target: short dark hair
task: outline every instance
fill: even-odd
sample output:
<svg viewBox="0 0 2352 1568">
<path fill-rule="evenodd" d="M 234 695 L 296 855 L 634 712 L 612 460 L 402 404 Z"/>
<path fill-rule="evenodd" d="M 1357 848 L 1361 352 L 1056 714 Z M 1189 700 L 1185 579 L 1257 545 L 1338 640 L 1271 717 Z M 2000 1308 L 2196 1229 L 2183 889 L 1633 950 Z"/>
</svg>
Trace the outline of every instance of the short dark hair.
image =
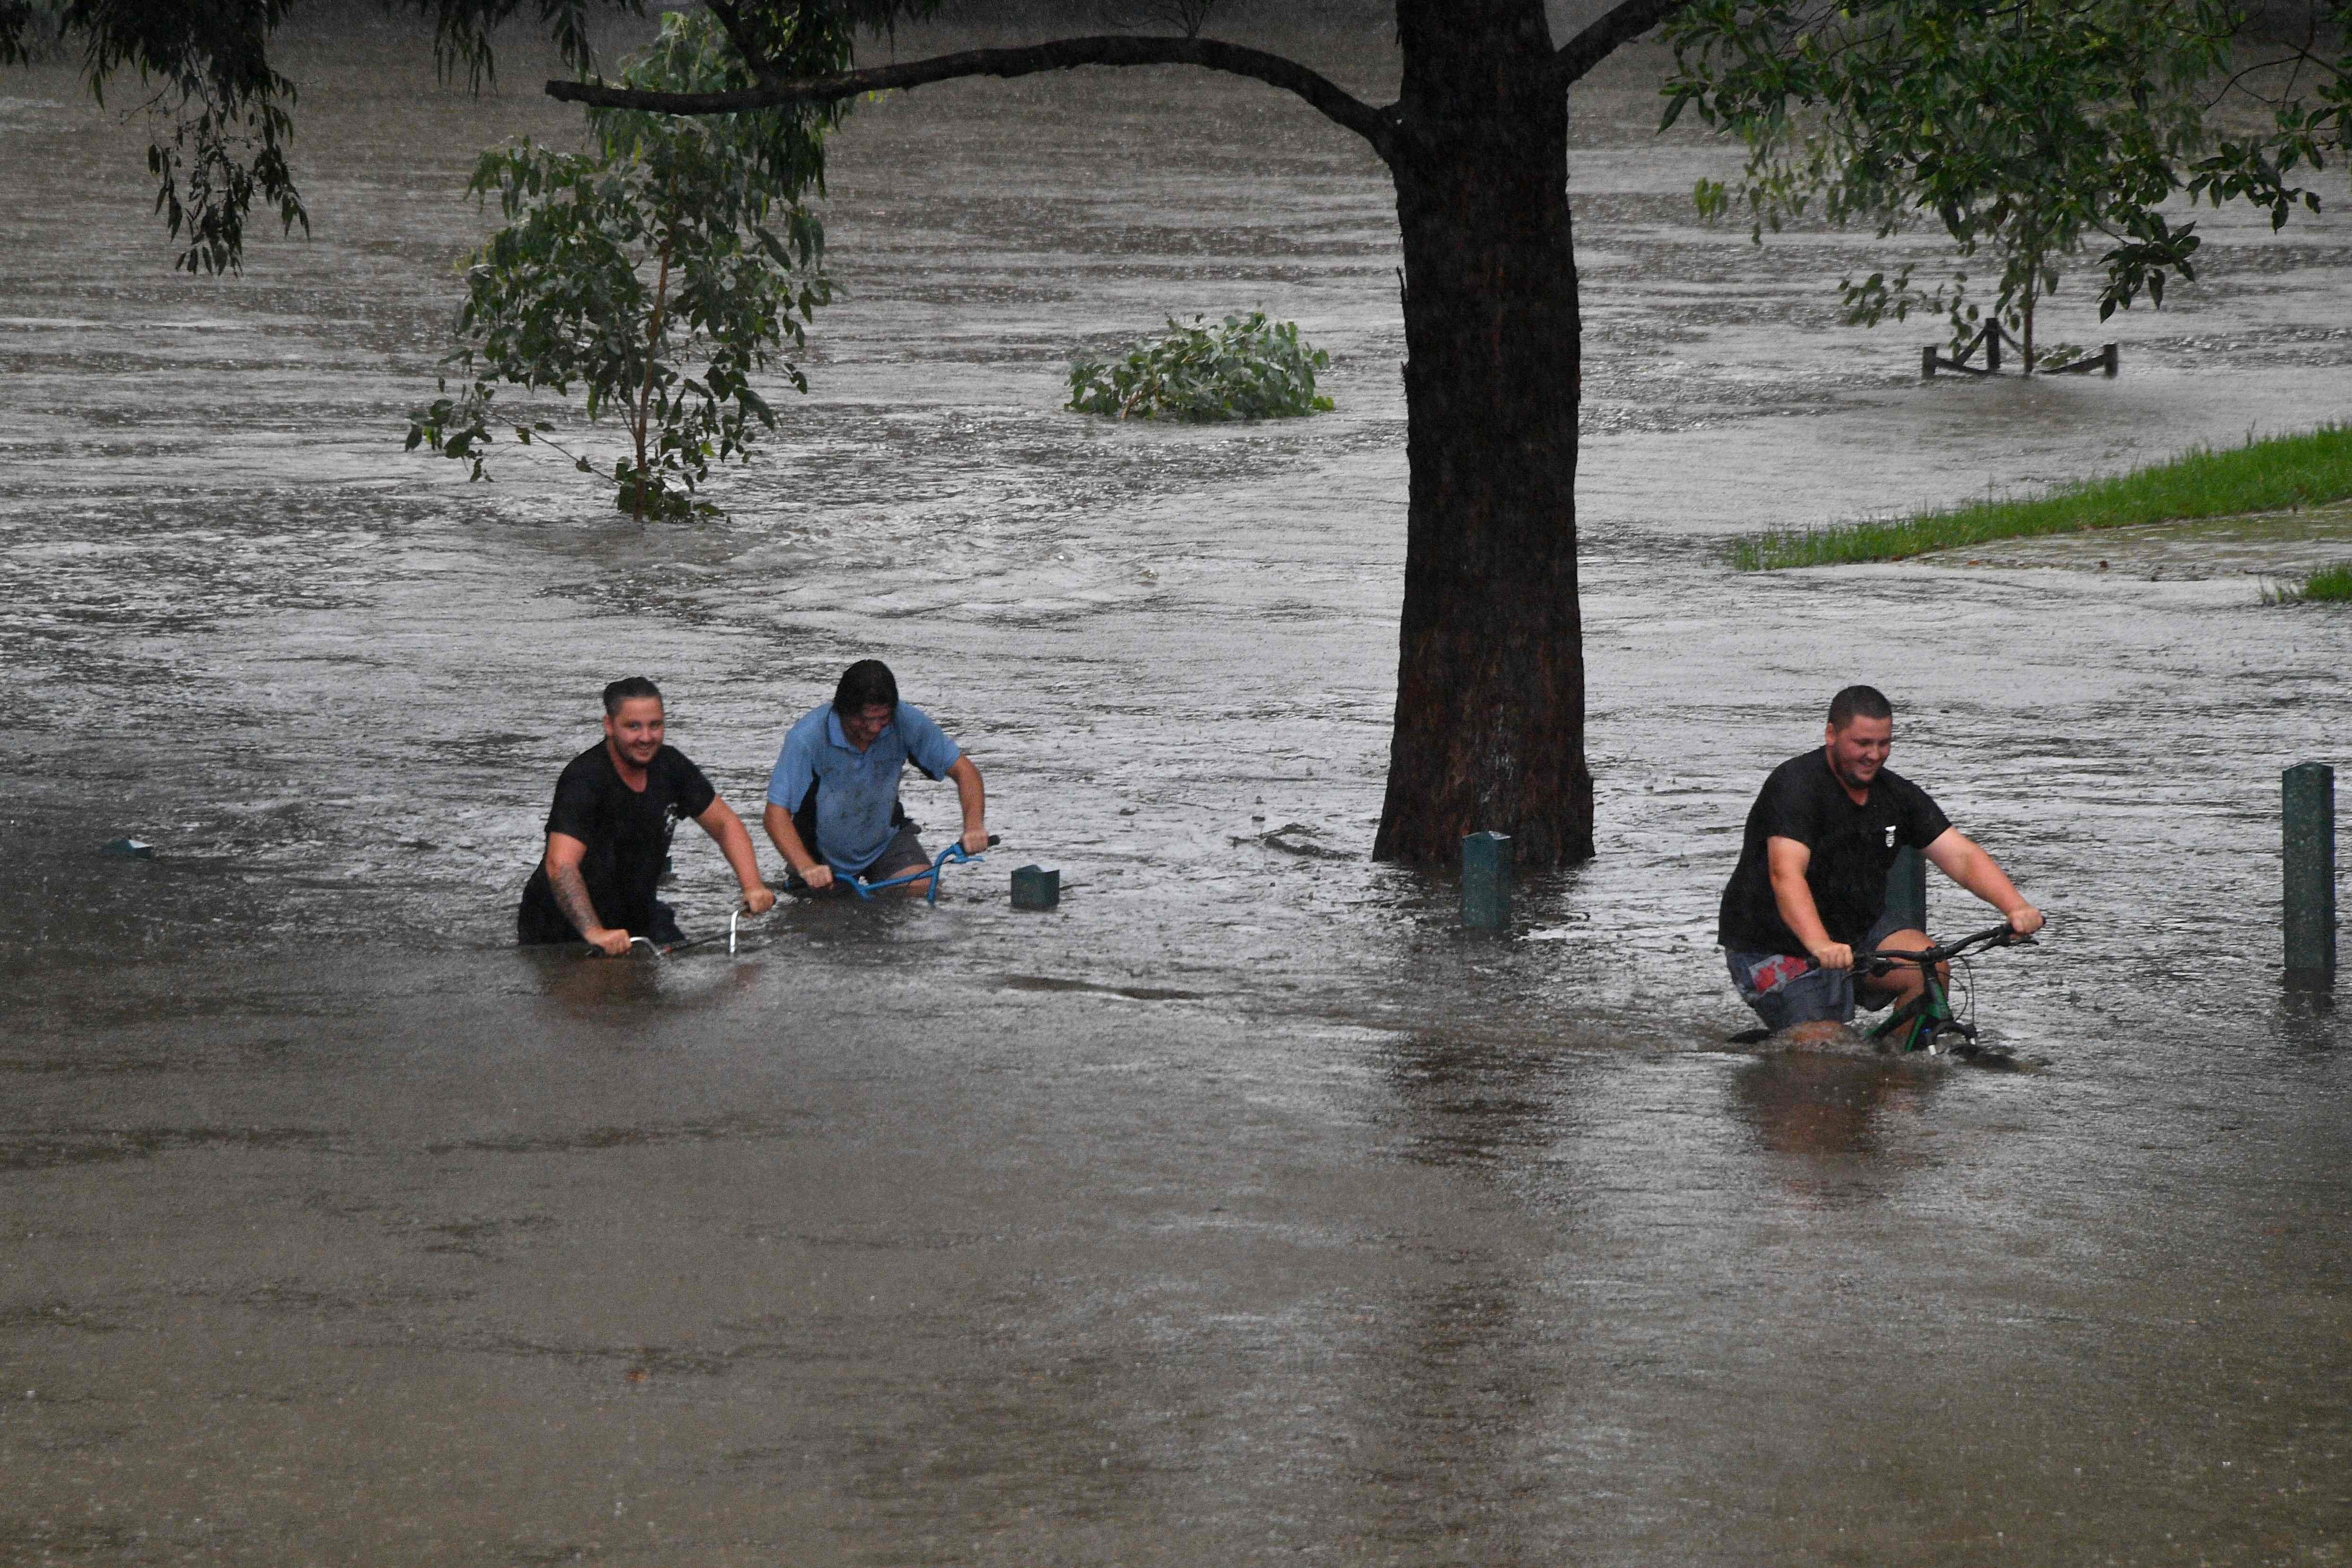
<svg viewBox="0 0 2352 1568">
<path fill-rule="evenodd" d="M 855 662 L 840 678 L 833 700 L 834 710 L 838 714 L 857 715 L 864 708 L 874 705 L 886 705 L 895 710 L 900 699 L 893 672 L 880 660 L 868 658 Z"/>
<path fill-rule="evenodd" d="M 1894 711 L 1888 699 L 1875 688 L 1865 685 L 1852 685 L 1837 692 L 1832 700 L 1828 712 L 1828 724 L 1834 729 L 1843 729 L 1857 718 L 1891 721 Z"/>
<path fill-rule="evenodd" d="M 622 705 L 629 700 L 647 698 L 662 702 L 662 694 L 652 679 L 641 676 L 627 678 L 611 682 L 603 689 L 603 706 L 606 717 L 616 716 Z"/>
</svg>

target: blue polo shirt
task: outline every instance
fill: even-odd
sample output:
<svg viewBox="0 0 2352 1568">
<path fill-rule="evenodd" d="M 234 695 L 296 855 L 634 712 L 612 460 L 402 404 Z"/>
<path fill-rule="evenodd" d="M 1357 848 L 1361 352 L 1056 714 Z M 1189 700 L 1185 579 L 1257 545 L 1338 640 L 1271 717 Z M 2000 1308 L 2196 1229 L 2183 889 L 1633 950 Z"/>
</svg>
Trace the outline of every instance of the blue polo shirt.
<svg viewBox="0 0 2352 1568">
<path fill-rule="evenodd" d="M 780 751 L 766 794 L 768 802 L 799 816 L 814 792 L 815 837 L 806 847 L 839 872 L 856 874 L 878 858 L 892 839 L 901 770 L 909 760 L 928 777 L 938 780 L 961 758 L 960 750 L 927 715 L 903 700 L 897 705 L 894 720 L 862 753 L 847 739 L 830 702 L 818 706 L 791 727 Z"/>
</svg>

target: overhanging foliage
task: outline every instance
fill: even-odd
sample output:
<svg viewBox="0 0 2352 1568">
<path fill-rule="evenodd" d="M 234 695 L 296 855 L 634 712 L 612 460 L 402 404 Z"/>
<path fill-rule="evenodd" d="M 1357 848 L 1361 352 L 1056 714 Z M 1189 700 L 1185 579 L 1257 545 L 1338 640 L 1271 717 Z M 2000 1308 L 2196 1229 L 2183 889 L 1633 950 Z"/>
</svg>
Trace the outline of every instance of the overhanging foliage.
<svg viewBox="0 0 2352 1568">
<path fill-rule="evenodd" d="M 1990 306 L 2006 323 L 2031 332 L 2035 299 L 2056 289 L 2064 259 L 2104 239 L 2102 319 L 2144 290 L 2159 304 L 2168 274 L 2193 279 L 2194 224 L 2175 226 L 2159 207 L 2192 182 L 2210 146 L 2201 93 L 2224 75 L 2241 12 L 2234 0 L 2020 0 L 1993 7 L 1966 0 L 1696 0 L 1668 24 L 1675 58 L 1664 123 L 1688 110 L 1746 141 L 1749 154 L 1738 191 L 1702 181 L 1696 201 L 1711 217 L 1744 207 L 1757 237 L 1802 215 L 1813 202 L 1833 223 L 1868 222 L 1883 238 L 1925 220 L 1940 225 L 1963 258 L 1989 249 L 1995 263 Z M 1924 289 L 1908 264 L 1841 284 L 1848 321 L 1864 325 L 1923 306 L 1948 312 L 1956 342 L 1969 337 L 1980 312 L 1963 269 Z"/>
</svg>

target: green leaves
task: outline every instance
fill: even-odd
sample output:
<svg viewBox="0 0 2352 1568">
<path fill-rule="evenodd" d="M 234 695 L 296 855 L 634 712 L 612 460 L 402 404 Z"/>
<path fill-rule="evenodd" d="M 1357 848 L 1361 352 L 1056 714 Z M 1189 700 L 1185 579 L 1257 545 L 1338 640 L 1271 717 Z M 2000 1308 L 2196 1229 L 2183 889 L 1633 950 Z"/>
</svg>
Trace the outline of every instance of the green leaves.
<svg viewBox="0 0 2352 1568">
<path fill-rule="evenodd" d="M 407 443 L 469 465 L 469 479 L 486 479 L 485 457 L 499 428 L 511 428 L 519 444 L 547 444 L 548 426 L 501 426 L 490 411 L 499 385 L 579 398 L 588 421 L 618 416 L 630 442 L 628 458 L 596 465 L 557 446 L 584 473 L 610 471 L 621 505 L 639 515 L 677 516 L 698 508 L 694 497 L 714 461 L 747 460 L 760 432 L 776 427 L 776 413 L 751 385 L 753 374 L 777 367 L 797 390 L 806 391 L 805 374 L 783 354 L 804 344 L 805 327 L 831 293 L 822 270 L 823 226 L 799 196 L 823 179 L 823 136 L 842 112 L 830 108 L 690 118 L 591 110 L 592 153 L 561 153 L 524 142 L 483 153 L 467 190 L 479 203 L 495 199 L 506 222 L 468 261 L 454 351 L 443 362 L 469 387 L 412 409 Z M 622 72 L 628 84 L 672 90 L 744 86 L 750 79 L 726 34 L 709 14 L 669 14 L 656 40 Z M 828 51 L 823 69 L 847 61 L 847 34 L 814 24 L 807 47 Z M 791 26 L 779 23 L 770 47 L 794 47 Z"/>
<path fill-rule="evenodd" d="M 0 64 L 25 63 L 46 45 L 40 34 L 79 40 L 85 81 L 101 104 L 110 85 L 124 74 L 135 78 L 148 114 L 163 126 L 148 147 L 147 163 L 169 235 L 184 242 L 174 266 L 193 273 L 234 271 L 239 267 L 246 218 L 257 199 L 275 206 L 287 231 L 309 219 L 284 151 L 291 139 L 295 86 L 268 65 L 267 43 L 293 6 L 290 0 L 0 0 Z"/>
<path fill-rule="evenodd" d="M 2225 68 L 2239 9 L 2233 0 L 2017 0 L 1994 7 L 1971 0 L 1697 0 L 1668 26 L 1676 65 L 1664 90 L 1666 124 L 1686 111 L 1746 142 L 1750 153 L 1737 195 L 1719 185 L 1696 193 L 1701 213 L 1716 218 L 1744 204 L 1755 237 L 1800 215 L 1815 200 L 1832 223 L 1868 223 L 1884 237 L 1927 219 L 1941 225 L 1962 258 L 1988 249 L 1994 262 L 1991 309 L 2010 324 L 2030 320 L 2035 298 L 2056 290 L 2063 260 L 2105 238 L 2103 317 L 2144 291 L 2158 303 L 2167 276 L 2193 277 L 2194 225 L 2171 227 L 2156 209 L 2195 179 L 2209 145 L 2200 89 Z M 1908 270 L 1841 284 L 1849 321 L 1866 324 L 1923 307 L 1947 312 L 1959 336 L 1981 315 L 1960 272 L 1931 289 L 1915 286 Z"/>
<path fill-rule="evenodd" d="M 525 7 L 525 0 L 405 0 L 404 6 L 435 23 L 435 61 L 445 81 L 462 71 L 476 91 L 496 79 L 492 40 L 496 30 Z M 643 0 L 529 0 L 541 27 L 550 35 L 565 64 L 584 77 L 593 67 L 593 54 L 590 34 L 592 4 L 606 4 L 635 16 L 644 16 Z"/>
<path fill-rule="evenodd" d="M 301 0 L 0 0 L 0 66 L 25 64 L 60 45 L 81 57 L 83 79 L 100 100 L 123 77 L 132 77 L 143 110 L 160 122 L 147 153 L 159 212 L 182 247 L 175 265 L 193 273 L 235 271 L 240 267 L 247 218 L 256 204 L 274 208 L 288 232 L 310 224 L 287 153 L 293 132 L 294 85 L 269 65 L 274 33 Z M 882 31 L 937 10 L 937 0 L 714 0 L 739 50 L 740 71 L 724 85 L 742 86 L 765 77 L 822 74 L 849 64 L 847 41 L 855 28 Z M 410 12 L 432 24 L 435 59 L 445 80 L 462 76 L 476 91 L 496 79 L 494 43 L 508 24 L 527 20 L 551 38 L 566 67 L 584 79 L 594 70 L 594 26 L 613 14 L 646 16 L 646 0 L 383 0 L 386 9 Z M 803 150 L 788 144 L 777 149 L 783 163 L 801 158 Z M 680 87 L 717 86 L 716 80 L 677 80 Z"/>
<path fill-rule="evenodd" d="M 1316 374 L 1329 367 L 1328 354 L 1301 343 L 1295 322 L 1273 323 L 1262 311 L 1226 317 L 1219 327 L 1182 326 L 1169 318 L 1167 335 L 1138 343 L 1122 360 L 1109 363 L 1081 360 L 1071 366 L 1069 410 L 1113 416 L 1208 421 L 1297 416 L 1332 409 L 1332 400 L 1316 392 Z"/>
<path fill-rule="evenodd" d="M 2300 39 L 2292 25 L 2264 44 L 2281 52 L 2270 64 L 2293 68 L 2282 85 L 2273 71 L 2248 70 L 2231 78 L 2231 89 L 2271 110 L 2273 123 L 2267 132 L 2223 139 L 2211 157 L 2199 164 L 2188 186 L 2192 195 L 2214 202 L 2242 198 L 2270 208 L 2273 230 L 2283 226 L 2296 207 L 2318 212 L 2319 195 L 2293 182 L 2297 171 L 2325 169 L 2328 156 L 2352 150 L 2352 0 L 2304 0 L 2291 9 L 2304 12 Z M 2307 97 L 2298 94 L 2308 80 Z"/>
</svg>

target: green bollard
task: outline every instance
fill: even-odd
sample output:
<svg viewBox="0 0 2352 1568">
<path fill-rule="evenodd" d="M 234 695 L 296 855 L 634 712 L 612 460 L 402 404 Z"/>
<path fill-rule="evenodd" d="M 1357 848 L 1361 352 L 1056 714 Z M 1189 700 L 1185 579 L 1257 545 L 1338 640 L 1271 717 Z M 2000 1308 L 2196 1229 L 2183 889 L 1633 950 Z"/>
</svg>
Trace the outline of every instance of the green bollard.
<svg viewBox="0 0 2352 1568">
<path fill-rule="evenodd" d="M 1900 848 L 1889 870 L 1885 886 L 1885 909 L 1887 915 L 1900 917 L 1903 926 L 1927 931 L 1927 864 L 1919 849 L 1906 846 Z"/>
<path fill-rule="evenodd" d="M 1508 926 L 1511 897 L 1512 866 L 1509 836 L 1486 830 L 1466 836 L 1462 842 L 1461 885 L 1461 918 L 1465 928 L 1501 931 Z"/>
<path fill-rule="evenodd" d="M 2305 762 L 2283 772 L 2284 915 L 2284 964 L 2289 981 L 2332 983 L 2336 963 L 2335 814 L 2333 768 L 2326 764 Z"/>
</svg>

